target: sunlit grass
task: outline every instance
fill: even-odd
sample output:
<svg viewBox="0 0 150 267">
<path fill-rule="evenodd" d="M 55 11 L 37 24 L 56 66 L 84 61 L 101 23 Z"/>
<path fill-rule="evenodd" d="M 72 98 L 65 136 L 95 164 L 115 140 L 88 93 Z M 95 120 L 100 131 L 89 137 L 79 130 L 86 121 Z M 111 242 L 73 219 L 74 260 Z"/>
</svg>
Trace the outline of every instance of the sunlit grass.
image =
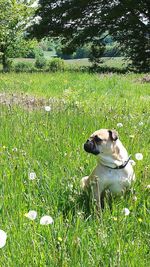
<svg viewBox="0 0 150 267">
<path fill-rule="evenodd" d="M 75 266 L 149 266 L 149 207 L 148 198 L 149 190 L 148 186 L 149 182 L 149 148 L 150 138 L 149 127 L 150 121 L 149 106 L 150 102 L 149 85 L 139 82 L 140 75 L 95 75 L 83 73 L 71 73 L 40 74 L 6 74 L 0 76 L 0 92 L 5 95 L 6 100 L 22 94 L 46 100 L 46 106 L 52 107 L 49 111 L 45 110 L 43 102 L 37 106 L 28 109 L 28 105 L 22 106 L 22 103 L 15 105 L 15 101 L 1 104 L 0 149 L 1 156 L 0 205 L 0 228 L 7 233 L 6 245 L 0 249 L 0 266 L 38 266 Z M 107 206 L 100 219 L 96 216 L 92 202 L 88 203 L 87 196 L 82 193 L 79 184 L 82 177 L 90 173 L 96 163 L 96 159 L 83 151 L 83 144 L 91 132 L 100 128 L 116 128 L 119 132 L 120 138 L 135 162 L 136 181 L 134 185 L 134 195 L 130 194 L 123 198 L 118 198 L 114 200 L 112 215 Z M 40 218 L 46 215 L 53 217 L 53 223 L 48 225 L 40 225 Z M 29 220 L 25 215 L 30 211 L 37 211 L 36 220 Z M 138 161 L 135 157 L 136 152 L 143 154 L 143 159 Z M 122 212 L 125 207 L 131 212 L 127 216 Z M 35 173 L 34 179 L 30 179 L 30 173 Z M 117 123 L 122 123 L 122 127 L 117 127 Z"/>
</svg>

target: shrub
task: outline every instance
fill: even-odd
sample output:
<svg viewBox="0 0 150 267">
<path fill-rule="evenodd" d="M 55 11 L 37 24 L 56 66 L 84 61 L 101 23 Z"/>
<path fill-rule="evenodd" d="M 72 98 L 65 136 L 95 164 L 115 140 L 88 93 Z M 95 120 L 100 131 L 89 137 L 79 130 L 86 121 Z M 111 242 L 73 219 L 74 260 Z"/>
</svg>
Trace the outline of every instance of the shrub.
<svg viewBox="0 0 150 267">
<path fill-rule="evenodd" d="M 27 53 L 25 57 L 26 58 L 35 58 L 35 50 L 34 49 L 30 49 Z"/>
<path fill-rule="evenodd" d="M 36 70 L 33 64 L 29 62 L 19 62 L 15 64 L 14 65 L 13 70 L 16 72 L 32 72 Z"/>
<path fill-rule="evenodd" d="M 54 58 L 50 60 L 47 65 L 47 70 L 50 71 L 54 72 L 59 71 L 64 71 L 65 67 L 65 63 L 64 60 L 63 60 L 59 58 Z"/>
<path fill-rule="evenodd" d="M 90 47 L 85 45 L 82 47 L 78 47 L 76 51 L 73 55 L 73 58 L 76 59 L 84 58 L 88 58 L 90 53 Z"/>
<path fill-rule="evenodd" d="M 42 49 L 40 48 L 42 47 L 37 46 L 39 47 L 34 47 L 30 49 L 29 50 L 25 56 L 27 58 L 33 58 L 44 57 L 44 54 Z"/>
<path fill-rule="evenodd" d="M 40 48 L 42 47 L 36 47 L 34 51 L 35 51 L 35 56 L 36 58 L 40 57 L 44 57 L 44 53 L 42 49 Z"/>
<path fill-rule="evenodd" d="M 57 56 L 63 59 L 73 59 L 88 58 L 90 53 L 90 47 L 89 45 L 85 45 L 81 47 L 78 47 L 74 53 L 69 53 L 69 51 L 68 51 L 67 50 L 63 48 L 63 49 L 60 47 L 57 48 L 56 51 Z M 67 51 L 68 53 L 67 55 Z"/>
<path fill-rule="evenodd" d="M 46 65 L 46 60 L 43 56 L 39 56 L 38 58 L 37 56 L 35 63 L 35 67 L 39 69 L 43 69 Z"/>
</svg>

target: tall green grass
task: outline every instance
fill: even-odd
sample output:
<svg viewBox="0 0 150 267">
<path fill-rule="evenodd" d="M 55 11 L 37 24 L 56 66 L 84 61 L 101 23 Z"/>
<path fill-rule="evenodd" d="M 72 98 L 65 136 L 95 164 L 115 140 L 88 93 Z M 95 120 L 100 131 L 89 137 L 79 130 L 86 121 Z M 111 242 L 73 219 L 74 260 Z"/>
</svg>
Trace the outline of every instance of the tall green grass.
<svg viewBox="0 0 150 267">
<path fill-rule="evenodd" d="M 95 75 L 83 73 L 69 73 L 42 74 L 4 74 L 0 76 L 0 84 L 1 98 L 5 97 L 6 103 L 1 103 L 0 150 L 1 155 L 0 204 L 0 228 L 7 233 L 7 243 L 0 251 L 0 266 L 16 267 L 41 266 L 85 267 L 90 266 L 119 266 L 123 267 L 134 266 L 149 266 L 150 261 L 149 254 L 149 218 L 148 187 L 150 174 L 149 169 L 149 145 L 150 141 L 149 126 L 150 121 L 149 110 L 150 97 L 149 92 L 149 85 L 140 83 L 141 75 Z M 92 132 L 100 128 L 114 128 L 118 130 L 121 140 L 136 163 L 135 169 L 136 179 L 134 186 L 134 193 L 123 197 L 114 199 L 112 214 L 107 206 L 101 217 L 98 217 L 92 203 L 80 188 L 80 179 L 84 176 L 90 174 L 96 163 L 96 158 L 83 152 L 83 144 Z M 29 109 L 27 105 L 22 106 L 22 102 L 16 104 L 11 100 L 17 97 L 21 99 L 22 95 L 34 96 L 38 99 L 45 99 L 46 105 L 51 105 L 51 112 L 46 112 L 42 103 Z M 52 216 L 55 224 L 49 225 L 40 225 L 40 218 L 46 214 Z M 30 210 L 36 210 L 38 215 L 35 221 L 31 221 L 23 215 Z M 143 160 L 137 162 L 134 155 L 138 152 L 143 153 Z M 36 179 L 32 181 L 28 178 L 29 172 L 36 172 Z M 122 211 L 126 206 L 130 211 L 129 216 L 125 216 Z M 118 121 L 123 124 L 123 128 L 117 128 Z M 133 196 L 137 197 L 136 202 Z"/>
</svg>

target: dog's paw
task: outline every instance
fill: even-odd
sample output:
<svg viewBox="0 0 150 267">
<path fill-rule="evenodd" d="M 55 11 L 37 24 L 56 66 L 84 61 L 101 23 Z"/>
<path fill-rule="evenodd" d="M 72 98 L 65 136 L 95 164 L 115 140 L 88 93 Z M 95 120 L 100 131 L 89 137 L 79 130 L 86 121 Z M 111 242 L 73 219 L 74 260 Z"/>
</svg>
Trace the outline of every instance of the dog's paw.
<svg viewBox="0 0 150 267">
<path fill-rule="evenodd" d="M 84 190 L 87 188 L 88 184 L 88 180 L 89 176 L 86 176 L 82 178 L 80 182 L 80 187 Z"/>
</svg>

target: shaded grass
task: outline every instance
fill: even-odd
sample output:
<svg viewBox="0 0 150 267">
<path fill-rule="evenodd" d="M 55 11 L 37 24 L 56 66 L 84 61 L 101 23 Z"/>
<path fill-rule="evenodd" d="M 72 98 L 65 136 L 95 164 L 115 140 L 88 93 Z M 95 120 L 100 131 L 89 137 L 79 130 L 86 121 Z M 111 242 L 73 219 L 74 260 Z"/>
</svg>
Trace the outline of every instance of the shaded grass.
<svg viewBox="0 0 150 267">
<path fill-rule="evenodd" d="M 1 104 L 1 170 L 0 188 L 1 192 L 0 209 L 0 228 L 6 231 L 8 236 L 6 245 L 1 251 L 0 265 L 5 266 L 110 266 L 149 266 L 149 214 L 148 191 L 145 186 L 149 183 L 149 174 L 148 147 L 150 142 L 149 135 L 149 95 L 148 84 L 142 84 L 136 81 L 142 75 L 100 75 L 69 73 L 57 73 L 53 74 L 11 74 L 1 75 L 0 90 L 10 93 L 21 93 L 47 98 L 54 97 L 58 99 L 57 106 L 53 105 L 51 112 L 46 113 L 44 108 L 30 112 L 15 105 L 7 106 Z M 82 176 L 88 175 L 96 164 L 95 158 L 83 152 L 83 144 L 91 132 L 99 128 L 116 128 L 117 122 L 123 122 L 123 127 L 119 129 L 120 138 L 135 161 L 134 154 L 140 151 L 145 159 L 136 163 L 135 169 L 137 180 L 134 186 L 137 198 L 135 203 L 131 196 L 114 200 L 112 215 L 107 206 L 100 220 L 94 211 L 94 207 L 80 189 L 79 183 Z M 46 213 L 54 217 L 54 225 L 44 226 L 39 225 L 39 218 Z M 38 217 L 34 222 L 28 221 L 24 214 L 32 209 L 38 210 Z M 27 174 L 35 170 L 37 177 L 35 181 L 29 181 Z M 123 217 L 122 210 L 125 206 L 131 211 L 129 216 Z M 143 125 L 138 124 L 142 121 Z"/>
</svg>

